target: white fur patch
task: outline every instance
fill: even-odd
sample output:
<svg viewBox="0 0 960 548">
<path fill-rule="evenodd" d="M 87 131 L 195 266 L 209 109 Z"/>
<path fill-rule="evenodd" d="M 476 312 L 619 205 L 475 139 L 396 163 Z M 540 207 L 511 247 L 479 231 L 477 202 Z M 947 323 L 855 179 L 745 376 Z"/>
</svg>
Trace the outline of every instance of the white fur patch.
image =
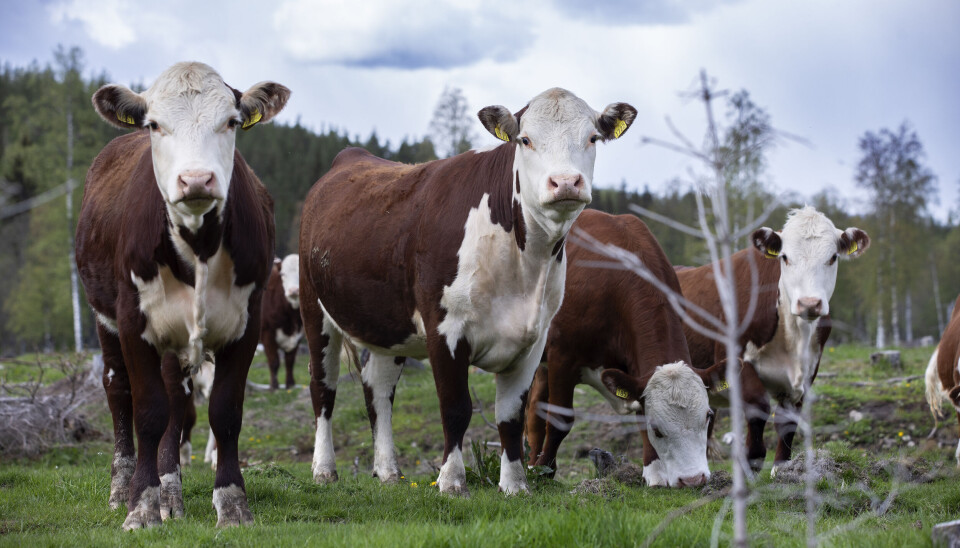
<svg viewBox="0 0 960 548">
<path fill-rule="evenodd" d="M 214 488 L 212 500 L 218 516 L 218 521 L 217 526 L 220 527 L 252 523 L 253 517 L 249 509 L 246 495 L 243 489 L 236 485 L 232 484 L 226 487 Z"/>
<path fill-rule="evenodd" d="M 136 506 L 128 514 L 123 524 L 123 529 L 128 531 L 136 529 L 147 528 L 160 525 L 161 521 L 161 517 L 159 501 L 160 490 L 160 486 L 152 486 L 144 489 Z"/>
<path fill-rule="evenodd" d="M 112 368 L 108 370 L 107 377 L 107 385 L 111 384 L 112 380 L 115 375 L 115 372 Z"/>
<path fill-rule="evenodd" d="M 190 441 L 188 441 L 181 444 L 180 449 L 180 464 L 182 467 L 191 465 L 192 445 Z"/>
<path fill-rule="evenodd" d="M 276 332 L 276 341 L 279 347 L 285 352 L 290 352 L 297 349 L 303 334 L 303 330 L 299 330 L 290 335 L 285 334 L 282 329 L 278 328 Z"/>
<path fill-rule="evenodd" d="M 98 322 L 112 334 L 117 335 L 118 333 L 118 329 L 116 321 L 111 319 L 104 315 L 99 312 L 95 311 L 95 315 Z"/>
<path fill-rule="evenodd" d="M 461 452 L 459 448 L 455 448 L 448 456 L 446 462 L 442 465 L 437 482 L 438 487 L 441 493 L 452 493 L 459 494 L 467 491 L 465 468 Z"/>
<path fill-rule="evenodd" d="M 499 485 L 500 490 L 507 495 L 512 495 L 529 492 L 526 477 L 526 470 L 522 460 L 510 461 L 507 456 L 506 451 L 501 452 L 501 471 Z"/>
<path fill-rule="evenodd" d="M 393 357 L 371 354 L 369 361 L 362 369 L 361 376 L 363 383 L 371 389 L 373 394 L 373 407 L 376 414 L 376 420 L 373 433 L 374 441 L 374 471 L 381 482 L 393 482 L 399 480 L 399 468 L 395 457 L 392 426 L 392 403 L 389 397 L 394 391 L 402 370 L 402 365 L 394 364 Z"/>
<path fill-rule="evenodd" d="M 667 487 L 668 484 L 661 475 L 661 464 L 658 458 L 642 468 L 642 476 L 648 486 L 653 487 Z"/>
<path fill-rule="evenodd" d="M 182 494 L 182 489 L 180 467 L 178 466 L 175 472 L 164 474 L 160 476 L 161 488 L 159 508 L 161 520 L 166 521 L 167 519 L 183 517 L 184 513 Z"/>
<path fill-rule="evenodd" d="M 191 391 L 189 385 L 189 378 L 184 378 L 182 382 L 182 384 L 184 391 L 186 395 L 190 395 Z"/>
<path fill-rule="evenodd" d="M 330 421 L 321 416 L 316 419 L 316 424 L 315 447 L 312 465 L 312 471 L 314 480 L 318 482 L 324 482 L 329 481 L 337 476 L 332 431 Z"/>
<path fill-rule="evenodd" d="M 110 508 L 114 510 L 126 505 L 129 495 L 129 487 L 130 481 L 135 470 L 136 460 L 134 456 L 123 456 L 115 453 L 112 465 L 113 474 L 111 480 L 109 503 Z"/>
</svg>

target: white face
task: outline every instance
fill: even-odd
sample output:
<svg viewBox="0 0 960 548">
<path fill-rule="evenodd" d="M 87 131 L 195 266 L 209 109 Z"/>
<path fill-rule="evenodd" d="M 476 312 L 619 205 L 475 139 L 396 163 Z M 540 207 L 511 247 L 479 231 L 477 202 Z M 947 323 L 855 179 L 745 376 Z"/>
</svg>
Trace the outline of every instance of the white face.
<svg viewBox="0 0 960 548">
<path fill-rule="evenodd" d="M 706 455 L 708 421 L 712 415 L 709 405 L 707 391 L 701 378 L 682 362 L 659 366 L 644 390 L 644 410 L 647 421 L 648 438 L 659 457 L 659 474 L 670 487 L 697 486 L 706 483 L 711 476 Z"/>
<path fill-rule="evenodd" d="M 792 211 L 779 235 L 782 245 L 779 257 L 781 271 L 779 285 L 781 297 L 793 315 L 812 320 L 829 313 L 829 301 L 835 289 L 840 255 L 838 244 L 842 231 L 838 230 L 828 218 L 811 207 Z"/>
<path fill-rule="evenodd" d="M 199 64 L 178 64 L 164 72 L 151 87 L 142 94 L 146 104 L 144 123 L 150 130 L 154 172 L 160 189 L 171 213 L 179 218 L 174 221 L 190 228 L 203 223 L 198 218 L 215 208 L 220 212 L 226 199 L 233 167 L 236 129 L 239 125 L 241 116 L 234 93 L 211 68 Z"/>
<path fill-rule="evenodd" d="M 297 310 L 300 304 L 299 299 L 299 256 L 296 254 L 290 254 L 283 259 L 281 263 L 280 274 L 285 296 L 289 303 Z"/>
<path fill-rule="evenodd" d="M 596 144 L 601 139 L 596 124 L 598 114 L 582 100 L 566 91 L 555 88 L 542 93 L 531 101 L 521 118 L 515 166 L 519 173 L 521 194 L 524 204 L 540 209 L 546 217 L 556 222 L 574 218 L 591 200 L 592 181 L 596 154 Z"/>
</svg>

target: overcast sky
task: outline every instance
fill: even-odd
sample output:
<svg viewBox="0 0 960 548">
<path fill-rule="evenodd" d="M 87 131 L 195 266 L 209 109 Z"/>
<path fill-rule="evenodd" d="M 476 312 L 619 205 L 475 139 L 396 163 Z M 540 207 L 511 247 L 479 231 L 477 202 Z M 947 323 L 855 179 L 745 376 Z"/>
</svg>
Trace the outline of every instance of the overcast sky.
<svg viewBox="0 0 960 548">
<path fill-rule="evenodd" d="M 267 78 L 288 85 L 294 92 L 280 120 L 315 128 L 336 127 L 365 138 L 374 130 L 395 145 L 405 136 L 424 137 L 434 106 L 445 86 L 461 87 L 472 111 L 498 103 L 516 111 L 540 91 L 556 86 L 568 88 L 599 110 L 613 101 L 631 102 L 640 112 L 630 132 L 599 149 L 594 184 L 611 187 L 625 180 L 632 187 L 662 191 L 670 179 L 686 173 L 687 159 L 662 149 L 640 145 L 641 136 L 670 138 L 666 115 L 695 142 L 703 136 L 703 108 L 678 96 L 693 85 L 702 67 L 717 79 L 720 89 L 747 89 L 756 103 L 767 110 L 777 128 L 809 139 L 811 147 L 786 143 L 769 155 L 768 175 L 775 191 L 809 195 L 834 186 L 851 210 L 861 210 L 867 197 L 853 182 L 859 136 L 909 120 L 925 146 L 927 164 L 939 178 L 939 204 L 932 207 L 939 218 L 958 205 L 960 178 L 960 2 L 949 0 L 801 0 L 615 0 L 610 2 L 577 0 L 427 2 L 408 0 L 281 0 L 273 2 L 178 0 L 57 0 L 5 3 L 0 22 L 0 61 L 21 67 L 34 60 L 46 65 L 58 43 L 84 49 L 87 75 L 105 71 L 113 82 L 149 84 L 165 68 L 176 61 L 197 60 L 213 65 L 230 85 L 242 89 Z M 475 144 L 494 143 L 477 121 Z"/>
</svg>

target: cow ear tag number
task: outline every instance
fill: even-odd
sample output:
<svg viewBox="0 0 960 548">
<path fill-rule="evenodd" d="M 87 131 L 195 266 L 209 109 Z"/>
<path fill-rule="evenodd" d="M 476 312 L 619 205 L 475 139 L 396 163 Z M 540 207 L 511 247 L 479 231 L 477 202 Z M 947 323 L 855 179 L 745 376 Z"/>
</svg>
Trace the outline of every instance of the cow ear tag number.
<svg viewBox="0 0 960 548">
<path fill-rule="evenodd" d="M 615 391 L 616 396 L 621 398 L 624 399 L 628 399 L 629 394 L 628 393 L 625 389 L 621 388 L 617 388 L 616 393 Z"/>
<path fill-rule="evenodd" d="M 255 108 L 247 119 L 243 122 L 242 126 L 241 126 L 243 130 L 247 130 L 261 120 L 262 116 L 258 109 Z"/>
<path fill-rule="evenodd" d="M 851 248 L 848 250 L 847 255 L 851 255 L 856 252 L 858 251 L 858 244 L 855 240 L 854 242 L 853 240 Z"/>
<path fill-rule="evenodd" d="M 728 382 L 724 381 L 714 387 L 713 391 L 714 393 L 718 393 L 728 389 L 730 387 L 729 386 Z"/>
<path fill-rule="evenodd" d="M 125 114 L 117 110 L 116 116 L 118 120 L 126 124 L 131 125 L 135 125 L 135 121 L 134 121 L 133 117 L 128 114 Z"/>
<path fill-rule="evenodd" d="M 502 130 L 499 124 L 495 127 L 494 132 L 495 136 L 502 141 L 509 142 L 510 140 L 509 136 Z"/>
<path fill-rule="evenodd" d="M 779 251 L 774 250 L 771 248 L 767 247 L 765 252 L 765 256 L 768 258 L 775 258 L 779 256 Z"/>
<path fill-rule="evenodd" d="M 627 123 L 622 120 L 617 120 L 617 124 L 613 126 L 613 139 L 619 139 L 623 132 L 627 130 Z"/>
</svg>

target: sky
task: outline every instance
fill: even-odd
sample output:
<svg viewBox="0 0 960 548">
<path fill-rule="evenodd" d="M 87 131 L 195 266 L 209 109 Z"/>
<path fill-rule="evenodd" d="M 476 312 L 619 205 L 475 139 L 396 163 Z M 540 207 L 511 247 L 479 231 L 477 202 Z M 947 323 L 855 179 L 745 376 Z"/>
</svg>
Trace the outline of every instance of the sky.
<svg viewBox="0 0 960 548">
<path fill-rule="evenodd" d="M 960 2 L 949 0 L 775 0 L 535 0 L 523 3 L 494 0 L 276 0 L 272 2 L 172 0 L 0 0 L 5 6 L 0 23 L 0 62 L 16 66 L 51 62 L 58 43 L 84 49 L 86 75 L 106 73 L 114 83 L 147 85 L 175 61 L 198 60 L 215 67 L 227 83 L 241 90 L 265 79 L 289 86 L 294 94 L 277 120 L 321 130 L 334 127 L 365 139 L 374 131 L 395 146 L 404 138 L 426 137 L 432 111 L 445 87 L 461 88 L 472 112 L 498 103 L 516 112 L 542 90 L 557 86 L 571 90 L 599 111 L 612 102 L 628 102 L 639 110 L 630 132 L 598 149 L 594 185 L 664 191 L 692 165 L 688 158 L 641 142 L 642 136 L 672 140 L 667 118 L 692 141 L 701 143 L 706 125 L 702 105 L 684 98 L 704 68 L 722 91 L 746 89 L 779 130 L 805 138 L 807 145 L 785 140 L 768 154 L 769 190 L 806 197 L 833 188 L 850 211 L 865 211 L 869 197 L 854 181 L 860 136 L 909 122 L 926 148 L 926 164 L 938 178 L 939 193 L 930 209 L 939 219 L 960 205 L 960 31 Z M 476 122 L 473 142 L 479 146 L 497 142 Z"/>
</svg>

